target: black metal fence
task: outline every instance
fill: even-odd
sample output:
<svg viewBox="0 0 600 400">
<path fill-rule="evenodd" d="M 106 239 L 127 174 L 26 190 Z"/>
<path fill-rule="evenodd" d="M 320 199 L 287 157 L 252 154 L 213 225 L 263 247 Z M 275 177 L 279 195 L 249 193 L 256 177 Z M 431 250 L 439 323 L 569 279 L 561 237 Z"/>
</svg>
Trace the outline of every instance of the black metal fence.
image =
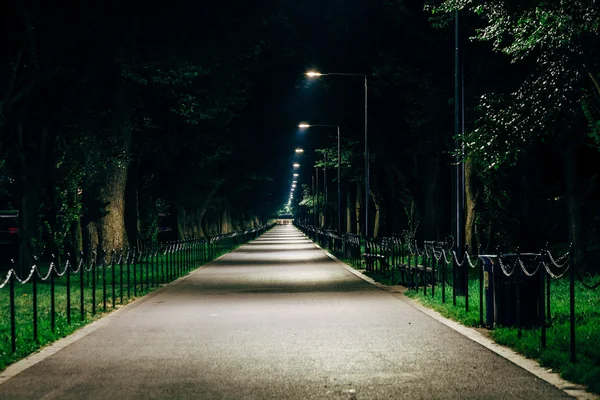
<svg viewBox="0 0 600 400">
<path fill-rule="evenodd" d="M 40 306 L 44 305 L 44 316 L 50 319 L 49 329 L 54 333 L 57 328 L 57 314 L 70 326 L 74 319 L 86 320 L 86 314 L 95 315 L 99 308 L 103 311 L 113 309 L 134 297 L 142 295 L 163 284 L 170 282 L 202 264 L 214 259 L 235 246 L 256 238 L 273 226 L 269 225 L 255 229 L 217 235 L 206 238 L 193 238 L 132 248 L 116 249 L 109 252 L 92 253 L 86 257 L 82 254 L 52 255 L 46 263 L 35 259 L 26 277 L 19 276 L 15 269 L 10 269 L 0 281 L 0 307 L 8 306 L 8 311 L 0 314 L 8 314 L 10 332 L 6 332 L 7 325 L 0 323 L 0 341 L 6 344 L 10 340 L 10 350 L 15 354 L 19 340 L 32 340 L 38 343 L 40 336 Z M 31 328 L 23 329 L 23 317 L 32 318 L 26 324 Z M 41 295 L 45 298 L 40 303 Z M 8 289 L 8 300 L 5 294 Z M 48 325 L 45 319 L 44 328 Z"/>
<path fill-rule="evenodd" d="M 536 253 L 508 253 L 497 250 L 494 254 L 470 254 L 466 251 L 460 258 L 450 244 L 437 241 L 424 241 L 420 246 L 415 239 L 401 235 L 395 235 L 374 239 L 351 234 L 339 235 L 334 232 L 299 223 L 294 224 L 311 239 L 354 266 L 363 265 L 366 272 L 383 276 L 394 284 L 399 284 L 414 290 L 423 290 L 423 294 L 434 296 L 437 289 L 441 290 L 442 303 L 446 303 L 446 289 L 452 286 L 452 300 L 455 307 L 457 294 L 464 297 L 465 310 L 469 312 L 469 279 L 477 279 L 479 283 L 479 294 L 480 326 L 491 328 L 495 326 L 517 326 L 520 335 L 522 328 L 541 327 L 540 346 L 546 349 L 546 331 L 551 319 L 551 279 L 569 278 L 570 324 L 570 357 L 572 362 L 576 362 L 575 311 L 575 283 L 577 279 L 589 290 L 599 289 L 600 281 L 594 285 L 587 284 L 574 266 L 574 252 L 570 250 L 560 256 L 554 256 L 547 246 Z"/>
</svg>

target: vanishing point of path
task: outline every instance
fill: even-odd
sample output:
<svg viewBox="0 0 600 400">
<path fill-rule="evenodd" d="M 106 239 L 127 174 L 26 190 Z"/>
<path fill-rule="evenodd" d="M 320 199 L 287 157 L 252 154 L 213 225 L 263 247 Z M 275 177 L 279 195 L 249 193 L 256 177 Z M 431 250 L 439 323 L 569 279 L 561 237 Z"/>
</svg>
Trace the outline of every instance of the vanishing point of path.
<svg viewBox="0 0 600 400">
<path fill-rule="evenodd" d="M 385 292 L 361 279 L 331 259 L 293 227 L 284 225 L 274 228 L 256 240 L 119 311 L 107 323 L 0 385 L 0 399 L 360 399 L 541 399 L 568 398 L 565 393 L 426 315 L 398 297 Z"/>
</svg>

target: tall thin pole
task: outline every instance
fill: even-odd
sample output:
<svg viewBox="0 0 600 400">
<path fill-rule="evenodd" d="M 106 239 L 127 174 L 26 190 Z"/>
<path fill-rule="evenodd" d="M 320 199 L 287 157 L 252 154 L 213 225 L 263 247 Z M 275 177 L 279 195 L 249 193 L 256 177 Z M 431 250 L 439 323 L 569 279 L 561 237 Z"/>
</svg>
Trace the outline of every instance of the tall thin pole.
<svg viewBox="0 0 600 400">
<path fill-rule="evenodd" d="M 323 210 L 324 216 L 324 229 L 327 229 L 327 216 L 328 196 L 327 185 L 326 166 L 327 160 L 326 153 L 324 153 L 324 165 L 323 169 L 324 173 L 324 212 Z"/>
<path fill-rule="evenodd" d="M 318 167 L 315 167 L 316 179 L 316 183 L 317 199 L 320 203 L 319 194 L 319 174 Z M 320 227 L 320 214 L 317 218 L 318 224 L 319 229 Z"/>
<path fill-rule="evenodd" d="M 465 162 L 465 147 L 464 142 L 465 132 L 465 95 L 464 72 L 464 47 L 461 50 L 461 107 L 461 129 L 460 154 L 461 160 L 459 173 L 461 182 L 460 191 L 460 208 L 461 232 L 459 240 L 460 244 L 459 250 L 463 255 L 464 260 L 464 254 L 468 249 L 466 241 L 466 231 L 465 233 L 466 217 L 465 213 L 466 207 L 466 195 Z M 468 269 L 466 264 L 463 269 L 466 301 L 466 307 L 468 307 Z"/>
<path fill-rule="evenodd" d="M 317 227 L 316 226 L 316 204 L 315 185 L 315 179 L 314 174 L 312 177 L 311 175 L 312 181 L 312 186 L 313 204 L 313 226 Z"/>
<path fill-rule="evenodd" d="M 462 115 L 461 110 L 461 91 L 462 79 L 461 62 L 459 18 L 460 14 L 457 9 L 455 12 L 455 128 L 454 132 L 455 136 L 455 158 L 454 195 L 455 217 L 455 236 L 456 252 L 458 257 L 464 257 L 464 193 L 464 172 L 461 154 L 462 154 L 462 142 L 460 138 L 461 128 Z M 459 295 L 466 290 L 466 282 L 462 279 L 458 279 L 455 286 Z"/>
<path fill-rule="evenodd" d="M 342 235 L 341 226 L 341 152 L 340 131 L 339 126 L 337 126 L 338 157 L 337 166 L 338 171 L 337 172 L 337 181 L 338 212 L 338 235 Z"/>
<path fill-rule="evenodd" d="M 459 197 L 460 199 L 459 188 L 460 183 L 459 180 L 459 160 L 457 152 L 459 144 L 458 139 L 460 132 L 460 87 L 459 38 L 459 13 L 457 9 L 455 12 L 455 88 L 455 105 L 454 109 L 455 117 L 455 125 L 454 129 L 455 143 L 455 160 L 454 177 L 454 202 L 455 214 L 454 219 L 455 227 L 454 225 L 455 244 L 458 249 L 459 243 L 460 222 L 459 215 Z"/>
<path fill-rule="evenodd" d="M 369 160 L 368 145 L 367 122 L 367 77 L 365 74 L 364 79 L 364 102 L 365 106 L 364 123 L 365 145 L 365 237 L 368 237 L 369 231 L 369 198 L 370 194 L 369 185 Z"/>
</svg>

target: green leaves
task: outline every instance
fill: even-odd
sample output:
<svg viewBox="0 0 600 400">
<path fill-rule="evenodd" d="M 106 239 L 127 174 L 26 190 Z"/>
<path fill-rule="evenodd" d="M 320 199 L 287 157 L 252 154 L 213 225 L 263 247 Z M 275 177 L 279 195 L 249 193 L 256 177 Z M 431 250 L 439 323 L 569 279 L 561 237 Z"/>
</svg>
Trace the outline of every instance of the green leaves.
<svg viewBox="0 0 600 400">
<path fill-rule="evenodd" d="M 586 69 L 593 68 L 592 72 L 597 73 L 599 66 L 595 54 L 600 43 L 597 29 L 600 23 L 600 9 L 593 0 L 580 0 L 566 3 L 562 1 L 536 1 L 524 3 L 507 0 L 495 0 L 476 5 L 469 1 L 446 1 L 432 9 L 437 13 L 450 13 L 456 10 L 468 10 L 482 19 L 484 26 L 476 30 L 476 35 L 471 39 L 491 43 L 494 50 L 508 55 L 513 63 L 521 62 L 528 74 L 520 83 L 517 89 L 510 92 L 489 94 L 481 98 L 478 110 L 480 115 L 475 129 L 464 138 L 469 156 L 476 160 L 485 168 L 498 168 L 503 165 L 514 165 L 520 152 L 543 141 L 558 144 L 567 140 L 584 114 L 589 123 L 589 131 L 593 138 L 597 130 L 596 117 L 590 106 L 600 94 L 592 92 L 590 82 L 583 73 Z"/>
</svg>

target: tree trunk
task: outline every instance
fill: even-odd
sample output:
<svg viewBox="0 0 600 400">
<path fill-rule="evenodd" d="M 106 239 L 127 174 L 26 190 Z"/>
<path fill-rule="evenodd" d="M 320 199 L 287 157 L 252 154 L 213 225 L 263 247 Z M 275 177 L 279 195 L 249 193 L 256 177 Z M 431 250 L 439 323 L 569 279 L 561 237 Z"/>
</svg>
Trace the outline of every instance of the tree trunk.
<svg viewBox="0 0 600 400">
<path fill-rule="evenodd" d="M 379 200 L 372 193 L 371 195 L 371 199 L 372 197 L 375 213 L 373 224 L 373 237 L 379 237 L 380 231 L 380 210 L 381 204 Z"/>
<path fill-rule="evenodd" d="M 89 221 L 84 224 L 83 235 L 83 246 L 84 256 L 87 263 L 93 258 L 92 253 L 98 250 L 100 245 L 98 231 L 98 224 L 94 221 Z"/>
<path fill-rule="evenodd" d="M 355 232 L 359 235 L 363 233 L 361 227 L 362 229 L 361 218 L 361 210 L 363 194 L 362 183 L 357 181 L 356 185 L 356 189 L 355 210 L 355 222 L 356 230 Z"/>
<path fill-rule="evenodd" d="M 355 224 L 352 223 L 356 218 L 355 213 L 355 209 L 351 206 L 356 203 L 352 197 L 352 190 L 346 190 L 347 201 L 346 202 L 346 233 L 356 233 L 355 228 Z"/>
<path fill-rule="evenodd" d="M 204 230 L 202 225 L 204 214 L 204 210 L 196 209 L 188 210 L 181 207 L 176 207 L 177 233 L 177 238 L 182 239 L 193 237 L 203 237 L 205 236 L 205 232 L 209 232 Z M 212 233 L 206 233 L 208 236 Z"/>
<path fill-rule="evenodd" d="M 219 233 L 229 233 L 233 231 L 233 226 L 231 218 L 230 209 L 229 205 L 225 202 L 223 209 L 221 220 L 221 232 Z"/>
<path fill-rule="evenodd" d="M 81 211 L 79 211 L 77 216 L 75 216 L 70 225 L 68 234 L 69 238 L 67 241 L 67 249 L 70 254 L 73 262 L 80 260 L 80 252 L 83 251 L 81 219 Z M 80 199 L 78 193 L 77 183 L 75 181 L 71 186 L 68 196 L 68 201 L 67 205 L 72 209 L 80 210 Z"/>
<path fill-rule="evenodd" d="M 112 137 L 114 145 L 118 147 L 119 153 L 123 153 L 126 157 L 119 157 L 108 162 L 104 170 L 98 175 L 95 187 L 99 199 L 104 205 L 107 213 L 96 222 L 99 244 L 99 249 L 108 252 L 128 245 L 128 241 L 125 223 L 125 197 L 129 165 L 130 163 L 128 159 L 130 153 L 132 138 L 132 124 L 130 103 L 127 98 L 127 87 L 119 87 L 114 90 L 113 109 L 109 116 L 113 128 Z"/>
<path fill-rule="evenodd" d="M 142 232 L 139 204 L 139 191 L 138 168 L 138 163 L 134 161 L 130 163 L 127 173 L 127 181 L 125 191 L 125 202 L 124 217 L 127 236 L 130 245 L 139 245 L 140 236 L 144 237 L 149 237 L 149 232 Z"/>
<path fill-rule="evenodd" d="M 70 246 L 71 246 L 69 250 L 74 260 L 80 260 L 80 254 L 83 250 L 83 239 L 81 221 L 79 217 L 71 223 L 70 234 L 71 235 Z"/>
<path fill-rule="evenodd" d="M 465 244 L 467 245 L 468 249 L 471 254 L 477 254 L 479 247 L 479 239 L 476 233 L 476 207 L 479 195 L 479 192 L 476 187 L 476 173 L 472 160 L 468 159 L 465 162 L 465 208 L 466 212 L 465 223 Z"/>
<path fill-rule="evenodd" d="M 409 208 L 407 217 L 409 224 L 408 222 L 409 229 L 411 232 L 416 234 L 417 229 L 420 222 L 420 218 L 416 201 L 413 198 L 410 203 L 410 208 Z"/>
<path fill-rule="evenodd" d="M 125 225 L 125 195 L 127 180 L 127 166 L 125 161 L 111 163 L 107 168 L 105 179 L 99 191 L 100 198 L 108 204 L 106 208 L 107 214 L 98 221 L 98 233 L 100 248 L 106 252 L 127 246 L 128 240 Z"/>
</svg>

